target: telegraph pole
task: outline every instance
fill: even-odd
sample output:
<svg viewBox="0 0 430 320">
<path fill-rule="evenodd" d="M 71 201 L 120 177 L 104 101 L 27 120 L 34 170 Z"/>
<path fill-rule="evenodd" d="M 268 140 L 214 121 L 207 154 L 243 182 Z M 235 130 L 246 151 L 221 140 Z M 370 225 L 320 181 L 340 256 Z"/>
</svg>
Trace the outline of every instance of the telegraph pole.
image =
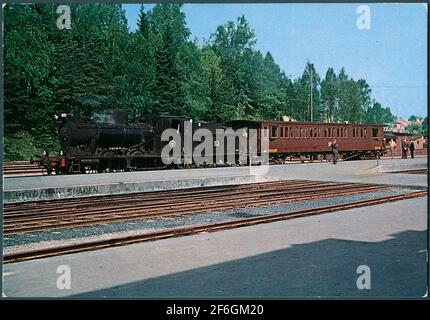
<svg viewBox="0 0 430 320">
<path fill-rule="evenodd" d="M 310 68 L 310 116 L 311 120 L 309 121 L 313 122 L 313 101 L 312 84 L 312 68 Z"/>
</svg>

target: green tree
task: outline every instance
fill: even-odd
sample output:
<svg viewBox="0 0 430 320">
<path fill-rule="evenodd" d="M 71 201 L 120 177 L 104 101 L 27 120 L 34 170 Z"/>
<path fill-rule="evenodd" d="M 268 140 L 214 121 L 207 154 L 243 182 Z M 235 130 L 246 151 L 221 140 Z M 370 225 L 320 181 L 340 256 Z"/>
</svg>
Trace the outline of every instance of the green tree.
<svg viewBox="0 0 430 320">
<path fill-rule="evenodd" d="M 334 122 L 338 121 L 339 117 L 338 113 L 339 91 L 338 82 L 337 77 L 333 69 L 334 68 L 329 68 L 326 73 L 324 80 L 321 81 L 321 108 L 323 113 L 322 120 L 326 122 Z"/>
<path fill-rule="evenodd" d="M 131 117 L 137 116 L 142 114 L 155 112 L 154 107 L 154 98 L 153 94 L 155 83 L 155 63 L 154 52 L 151 47 L 151 41 L 149 37 L 145 37 L 142 33 L 137 32 L 130 35 L 127 46 L 124 51 L 122 66 L 123 74 L 115 78 L 115 95 L 118 99 L 119 104 L 128 111 Z"/>
<path fill-rule="evenodd" d="M 42 18 L 48 15 L 41 5 L 8 4 L 5 8 L 5 62 L 5 104 L 4 108 L 5 120 L 5 136 L 12 136 L 21 132 L 29 132 L 39 138 L 35 141 L 35 150 L 41 150 L 44 146 L 51 147 L 55 146 L 54 126 L 53 117 L 54 112 L 52 97 L 55 87 L 56 80 L 53 75 L 54 69 L 54 47 L 49 38 L 50 30 Z M 10 140 L 5 140 L 5 158 L 8 159 L 8 152 L 14 147 L 9 145 Z"/>
<path fill-rule="evenodd" d="M 184 82 L 187 75 L 180 72 L 186 68 L 182 68 L 180 58 L 181 50 L 185 50 L 188 42 L 188 38 L 190 34 L 185 22 L 185 16 L 182 10 L 182 4 L 157 4 L 148 15 L 151 28 L 154 34 L 155 58 L 155 84 L 153 92 L 154 100 L 154 112 L 167 112 L 173 115 L 182 115 L 186 110 L 186 93 L 184 90 Z"/>
<path fill-rule="evenodd" d="M 371 107 L 366 111 L 365 119 L 365 123 L 372 124 L 388 124 L 388 125 L 394 122 L 395 118 L 392 114 L 390 108 L 386 107 L 387 108 L 383 108 L 379 102 L 373 101 L 373 103 Z"/>
<path fill-rule="evenodd" d="M 288 112 L 287 107 L 287 92 L 289 83 L 287 78 L 280 68 L 275 62 L 270 52 L 267 52 L 263 60 L 262 55 L 256 55 L 257 60 L 256 63 L 260 70 L 256 74 L 258 77 L 257 90 L 256 88 L 257 98 L 256 96 L 257 107 L 261 118 L 279 120 L 280 117 Z"/>
<path fill-rule="evenodd" d="M 235 106 L 235 118 L 243 118 L 255 115 L 255 105 L 252 100 L 253 90 L 255 83 L 256 74 L 253 68 L 254 57 L 253 47 L 256 42 L 254 31 L 250 27 L 244 16 L 240 16 L 235 23 L 231 21 L 224 25 L 218 27 L 215 33 L 211 37 L 210 44 L 215 53 L 220 57 L 220 63 L 224 73 L 233 87 L 234 93 L 234 100 L 232 104 Z"/>
<path fill-rule="evenodd" d="M 302 121 L 311 121 L 311 116 L 313 121 L 320 121 L 322 116 L 322 111 L 320 105 L 320 94 L 319 90 L 320 82 L 320 78 L 318 74 L 315 69 L 314 65 L 309 62 L 307 62 L 303 73 L 301 77 L 297 80 L 296 85 L 296 92 L 297 106 L 296 106 L 298 118 Z"/>
<path fill-rule="evenodd" d="M 202 56 L 203 72 L 202 78 L 207 82 L 207 93 L 208 103 L 209 103 L 205 119 L 208 121 L 222 122 L 231 119 L 235 116 L 234 111 L 234 107 L 232 103 L 234 99 L 234 93 L 232 85 L 225 76 L 220 64 L 220 59 L 211 48 L 208 47 L 203 50 Z"/>
<path fill-rule="evenodd" d="M 145 12 L 144 6 L 143 3 L 140 7 L 139 12 L 137 24 L 138 27 L 138 31 L 146 38 L 147 38 L 150 32 L 150 26 L 147 15 Z"/>
</svg>

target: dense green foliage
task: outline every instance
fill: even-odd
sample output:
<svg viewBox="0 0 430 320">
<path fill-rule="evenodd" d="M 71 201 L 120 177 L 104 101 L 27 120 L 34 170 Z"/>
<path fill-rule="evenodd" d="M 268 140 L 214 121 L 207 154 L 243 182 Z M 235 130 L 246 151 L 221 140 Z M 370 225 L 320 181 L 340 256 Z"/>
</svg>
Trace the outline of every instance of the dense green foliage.
<svg viewBox="0 0 430 320">
<path fill-rule="evenodd" d="M 285 114 L 299 121 L 347 122 L 352 123 L 385 123 L 394 120 L 391 111 L 370 98 L 371 91 L 365 80 L 355 80 L 349 77 L 343 68 L 337 75 L 331 67 L 321 79 L 312 63 L 308 62 L 301 77 L 289 79 L 276 63 L 269 52 L 263 53 L 256 49 L 256 35 L 244 16 L 218 27 L 207 42 L 192 39 L 181 4 L 157 4 L 150 12 L 141 7 L 137 31 L 129 32 L 124 10 L 120 4 L 71 4 L 71 29 L 59 30 L 56 25 L 58 16 L 55 4 L 9 4 L 5 8 L 5 159 L 16 159 L 28 157 L 32 149 L 34 157 L 43 149 L 58 150 L 54 113 L 59 109 L 69 111 L 77 100 L 92 96 L 108 96 L 114 99 L 115 107 L 125 108 L 133 116 L 148 112 L 190 116 L 201 120 L 220 122 L 233 119 L 278 119 Z M 24 134 L 27 138 L 23 142 L 32 146 L 21 153 L 17 137 Z M 102 109 L 107 106 L 99 105 L 94 108 Z"/>
<path fill-rule="evenodd" d="M 424 118 L 413 115 L 408 119 L 409 123 L 405 129 L 406 132 L 411 133 L 415 135 L 421 135 L 429 137 L 428 136 L 428 116 L 423 119 Z"/>
</svg>

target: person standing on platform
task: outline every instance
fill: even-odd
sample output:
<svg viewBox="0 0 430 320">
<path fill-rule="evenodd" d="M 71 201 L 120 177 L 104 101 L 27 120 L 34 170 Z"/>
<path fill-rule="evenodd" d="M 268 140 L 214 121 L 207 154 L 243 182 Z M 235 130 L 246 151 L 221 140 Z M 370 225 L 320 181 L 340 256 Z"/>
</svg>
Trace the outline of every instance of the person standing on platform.
<svg viewBox="0 0 430 320">
<path fill-rule="evenodd" d="M 411 157 L 412 158 L 414 158 L 414 154 L 415 146 L 413 142 L 411 142 L 409 146 Z"/>
<path fill-rule="evenodd" d="M 330 146 L 332 151 L 333 160 L 333 164 L 336 164 L 337 163 L 338 151 L 338 146 L 336 140 L 333 140 L 333 141 Z"/>
<path fill-rule="evenodd" d="M 402 139 L 401 147 L 402 149 L 402 159 L 407 159 L 407 144 L 405 140 L 406 139 Z"/>
<path fill-rule="evenodd" d="M 396 144 L 392 138 L 389 143 L 389 148 L 391 153 L 391 157 L 393 160 L 393 156 L 396 148 Z"/>
</svg>

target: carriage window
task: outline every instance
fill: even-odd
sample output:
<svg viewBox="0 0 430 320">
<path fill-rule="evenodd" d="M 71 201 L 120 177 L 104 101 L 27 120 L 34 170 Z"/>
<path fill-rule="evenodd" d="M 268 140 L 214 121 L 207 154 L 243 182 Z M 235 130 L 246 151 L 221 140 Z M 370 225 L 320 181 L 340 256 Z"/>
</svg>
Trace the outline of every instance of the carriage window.
<svg viewBox="0 0 430 320">
<path fill-rule="evenodd" d="M 374 138 L 378 138 L 379 129 L 377 128 L 372 128 L 372 137 Z"/>
<path fill-rule="evenodd" d="M 310 135 L 308 136 L 312 138 L 313 136 L 313 129 L 312 128 L 308 129 L 310 130 Z"/>
<path fill-rule="evenodd" d="M 344 137 L 344 128 L 341 128 L 340 131 L 340 135 L 343 139 Z"/>
<path fill-rule="evenodd" d="M 278 128 L 279 127 L 275 126 L 270 127 L 272 128 L 271 132 L 271 136 L 272 138 L 276 138 L 278 134 Z"/>
<path fill-rule="evenodd" d="M 280 127 L 280 138 L 283 138 L 284 134 L 284 127 Z"/>
<path fill-rule="evenodd" d="M 348 128 L 345 128 L 345 133 L 344 131 L 345 135 L 345 139 L 346 138 L 348 137 L 347 133 L 348 135 Z"/>
<path fill-rule="evenodd" d="M 328 136 L 330 139 L 331 135 L 331 128 L 328 128 Z"/>
<path fill-rule="evenodd" d="M 304 137 L 303 136 L 303 128 L 300 128 L 300 138 Z"/>
<path fill-rule="evenodd" d="M 293 138 L 293 129 L 294 128 L 290 127 L 290 138 Z"/>
<path fill-rule="evenodd" d="M 294 128 L 294 137 L 296 137 L 297 139 L 298 135 L 298 128 L 296 128 L 298 127 Z"/>
<path fill-rule="evenodd" d="M 366 139 L 367 135 L 367 128 L 365 128 L 364 131 L 364 136 Z"/>
<path fill-rule="evenodd" d="M 315 126 L 314 128 L 314 137 L 317 138 L 318 136 L 317 128 Z"/>
<path fill-rule="evenodd" d="M 304 130 L 304 137 L 307 138 L 308 136 L 308 130 L 306 127 Z"/>
<path fill-rule="evenodd" d="M 364 135 L 363 134 L 363 130 L 361 127 L 360 132 L 360 136 L 362 139 Z"/>
<path fill-rule="evenodd" d="M 325 138 L 328 137 L 328 133 L 327 128 L 324 128 L 324 136 Z"/>
</svg>

